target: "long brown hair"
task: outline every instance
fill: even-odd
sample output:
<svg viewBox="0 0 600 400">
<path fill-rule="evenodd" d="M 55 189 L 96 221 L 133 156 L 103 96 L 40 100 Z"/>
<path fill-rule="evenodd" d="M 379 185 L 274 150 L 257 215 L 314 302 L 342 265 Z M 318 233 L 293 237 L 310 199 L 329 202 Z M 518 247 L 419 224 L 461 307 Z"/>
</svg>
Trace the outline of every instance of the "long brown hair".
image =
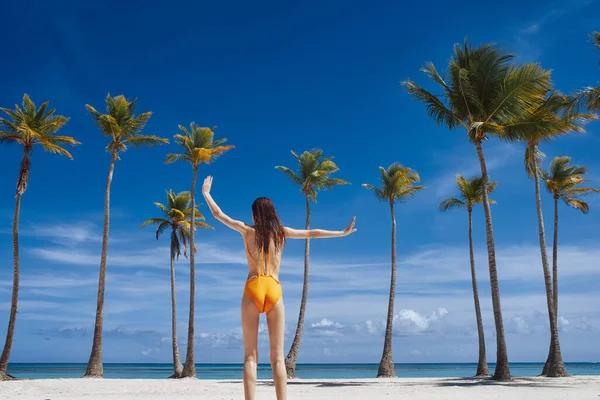
<svg viewBox="0 0 600 400">
<path fill-rule="evenodd" d="M 273 240 L 276 251 L 281 251 L 285 243 L 286 237 L 284 228 L 280 221 L 274 206 L 271 200 L 265 197 L 259 197 L 252 203 L 252 212 L 254 221 L 255 237 L 255 241 L 257 248 L 262 249 L 263 253 L 267 253 L 269 250 L 271 239 Z"/>
</svg>

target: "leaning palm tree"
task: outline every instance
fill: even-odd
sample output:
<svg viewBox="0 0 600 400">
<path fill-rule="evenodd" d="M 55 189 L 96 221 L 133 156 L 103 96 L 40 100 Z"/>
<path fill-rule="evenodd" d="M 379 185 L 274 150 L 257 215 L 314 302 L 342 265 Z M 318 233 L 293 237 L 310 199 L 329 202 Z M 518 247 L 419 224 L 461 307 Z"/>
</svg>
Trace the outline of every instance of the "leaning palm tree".
<svg viewBox="0 0 600 400">
<path fill-rule="evenodd" d="M 167 164 L 177 161 L 183 161 L 191 164 L 193 171 L 193 175 L 191 187 L 191 208 L 196 209 L 195 196 L 195 191 L 198 169 L 201 163 L 209 164 L 222 154 L 234 147 L 229 145 L 223 145 L 228 139 L 214 140 L 214 128 L 201 127 L 192 121 L 189 130 L 180 124 L 179 127 L 181 133 L 174 136 L 176 142 L 180 147 L 181 153 L 168 154 L 165 160 Z M 194 357 L 194 330 L 195 298 L 195 269 L 194 250 L 190 254 L 190 300 L 186 359 L 181 377 L 196 377 L 196 372 Z M 191 247 L 195 249 L 194 234 L 194 228 L 190 232 L 189 242 Z M 191 226 L 195 226 L 195 214 L 191 213 Z"/>
<path fill-rule="evenodd" d="M 465 130 L 469 140 L 475 147 L 480 165 L 483 182 L 483 205 L 485 217 L 490 281 L 496 331 L 497 362 L 493 378 L 497 380 L 510 380 L 510 374 L 502 316 L 491 214 L 487 191 L 488 175 L 482 144 L 491 136 L 508 141 L 519 140 L 512 136 L 510 128 L 522 123 L 539 103 L 550 88 L 550 73 L 536 64 L 514 65 L 514 55 L 504 53 L 495 45 L 485 45 L 473 48 L 466 42 L 462 46 L 458 44 L 454 46 L 454 54 L 449 63 L 447 79 L 440 75 L 432 63 L 428 63 L 422 70 L 443 92 L 439 95 L 435 95 L 410 80 L 403 81 L 402 85 L 413 98 L 424 103 L 428 114 L 437 124 L 445 126 L 451 130 L 461 128 Z"/>
<path fill-rule="evenodd" d="M 153 225 L 157 226 L 156 233 L 156 239 L 158 240 L 161 234 L 167 229 L 171 228 L 170 247 L 171 296 L 172 308 L 172 340 L 174 373 L 171 377 L 180 379 L 183 368 L 179 353 L 177 338 L 177 332 L 175 276 L 175 259 L 179 259 L 183 247 L 184 258 L 187 257 L 187 245 L 190 235 L 192 207 L 190 207 L 191 199 L 189 192 L 182 192 L 176 195 L 172 190 L 166 191 L 167 197 L 167 206 L 155 201 L 155 205 L 165 214 L 162 218 L 151 218 L 145 221 L 141 226 Z M 194 213 L 196 219 L 195 226 L 202 228 L 213 228 L 204 222 L 204 216 L 196 209 Z"/>
<path fill-rule="evenodd" d="M 467 209 L 468 215 L 469 233 L 468 231 L 471 276 L 478 335 L 479 347 L 479 356 L 476 376 L 489 376 L 489 371 L 486 357 L 485 340 L 481 313 L 476 275 L 474 253 L 472 231 L 472 212 L 474 204 L 481 204 L 483 201 L 483 179 L 479 176 L 467 180 L 459 174 L 456 178 L 456 183 L 460 193 L 460 198 L 446 198 L 440 203 L 439 208 L 442 211 L 447 211 L 453 209 Z M 488 195 L 495 190 L 496 182 L 487 182 L 487 189 Z M 488 199 L 489 203 L 493 204 L 494 200 Z"/>
<path fill-rule="evenodd" d="M 540 170 L 541 177 L 545 184 L 547 190 L 552 194 L 554 201 L 554 218 L 552 274 L 552 295 L 554 310 L 554 316 L 558 319 L 558 269 L 557 265 L 558 247 L 558 202 L 560 198 L 568 205 L 584 213 L 589 212 L 589 205 L 584 201 L 577 198 L 579 196 L 600 191 L 599 189 L 579 186 L 590 181 L 583 178 L 587 171 L 586 167 L 575 166 L 569 165 L 571 158 L 567 156 L 553 158 L 548 172 Z M 552 363 L 556 359 L 556 355 L 552 353 L 553 349 L 551 346 L 548 358 L 543 372 L 544 376 L 550 373 L 550 367 Z"/>
<path fill-rule="evenodd" d="M 106 114 L 100 114 L 95 108 L 88 104 L 86 108 L 94 120 L 103 135 L 109 137 L 109 143 L 106 148 L 111 158 L 105 189 L 103 231 L 96 314 L 92 349 L 84 377 L 103 377 L 102 350 L 102 339 L 104 300 L 110 214 L 110 192 L 115 164 L 121 153 L 127 150 L 129 146 L 134 147 L 140 147 L 167 144 L 168 140 L 157 136 L 141 135 L 142 130 L 153 113 L 147 112 L 135 116 L 136 100 L 129 101 L 122 95 L 112 97 L 109 93 L 105 99 L 106 105 Z"/>
<path fill-rule="evenodd" d="M 318 190 L 330 189 L 338 185 L 349 184 L 347 181 L 337 178 L 332 178 L 331 175 L 339 170 L 335 163 L 332 161 L 333 157 L 323 158 L 323 151 L 320 149 L 312 149 L 314 150 L 304 152 L 300 155 L 293 151 L 291 152 L 298 162 L 298 174 L 291 169 L 283 166 L 276 166 L 275 168 L 280 170 L 288 176 L 294 183 L 300 187 L 300 191 L 305 198 L 306 218 L 306 229 L 309 229 L 311 216 L 310 209 L 310 201 L 316 202 L 316 198 Z M 289 378 L 296 378 L 295 372 L 298 355 L 303 329 L 304 319 L 308 290 L 310 240 L 306 238 L 304 253 L 304 274 L 303 287 L 297 327 L 294 339 L 285 361 L 287 374 Z"/>
<path fill-rule="evenodd" d="M 561 377 L 567 374 L 565 369 L 560 348 L 557 316 L 553 298 L 552 278 L 547 253 L 540 188 L 539 175 L 544 154 L 539 149 L 540 142 L 550 140 L 570 132 L 584 132 L 581 124 L 596 117 L 594 114 L 582 114 L 574 112 L 570 107 L 571 100 L 557 92 L 552 92 L 547 95 L 545 100 L 531 115 L 528 119 L 530 123 L 515 128 L 515 133 L 522 136 L 526 143 L 525 158 L 525 167 L 527 173 L 534 181 L 541 258 L 545 284 L 550 328 L 550 347 L 548 359 L 543 371 L 544 374 L 550 377 Z"/>
<path fill-rule="evenodd" d="M 541 171 L 541 177 L 545 184 L 547 190 L 552 194 L 554 201 L 554 225 L 553 248 L 553 297 L 556 315 L 558 316 L 558 279 L 557 262 L 558 240 L 558 203 L 561 199 L 569 206 L 586 214 L 590 211 L 588 203 L 576 197 L 592 193 L 600 193 L 600 189 L 587 187 L 580 187 L 580 184 L 590 182 L 582 177 L 587 173 L 587 167 L 581 166 L 569 165 L 572 159 L 567 156 L 553 158 L 548 171 Z"/>
<path fill-rule="evenodd" d="M 395 368 L 392 356 L 392 340 L 395 294 L 396 274 L 396 222 L 394 206 L 397 201 L 404 201 L 413 197 L 415 193 L 423 189 L 425 186 L 414 186 L 421 180 L 417 172 L 398 163 L 393 163 L 386 169 L 383 167 L 379 167 L 380 172 L 381 186 L 377 187 L 369 184 L 362 185 L 375 193 L 376 198 L 389 204 L 390 208 L 392 223 L 391 244 L 391 278 L 389 299 L 385 334 L 382 358 L 379 365 L 377 377 L 395 377 Z"/>
<path fill-rule="evenodd" d="M 13 226 L 13 251 L 14 255 L 13 266 L 13 281 L 11 305 L 6 339 L 0 359 L 0 381 L 13 378 L 7 372 L 8 364 L 12 347 L 17 314 L 20 269 L 19 258 L 18 226 L 20 214 L 21 197 L 27 188 L 31 164 L 30 160 L 35 145 L 40 145 L 45 151 L 73 158 L 71 154 L 61 146 L 66 144 L 71 145 L 81 144 L 71 137 L 55 135 L 57 131 L 65 125 L 70 118 L 55 114 L 55 109 L 47 110 L 49 102 L 45 102 L 38 108 L 26 93 L 23 97 L 22 106 L 15 105 L 15 109 L 0 108 L 6 114 L 8 118 L 0 118 L 0 143 L 15 143 L 23 147 L 24 153 L 21 164 L 16 189 L 16 199 Z"/>
</svg>

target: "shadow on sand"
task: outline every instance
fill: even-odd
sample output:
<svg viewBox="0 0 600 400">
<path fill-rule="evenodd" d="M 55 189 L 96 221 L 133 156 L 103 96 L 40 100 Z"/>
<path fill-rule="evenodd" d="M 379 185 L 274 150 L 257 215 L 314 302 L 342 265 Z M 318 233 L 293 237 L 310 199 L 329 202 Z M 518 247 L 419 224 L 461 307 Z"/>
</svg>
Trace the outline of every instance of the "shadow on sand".
<svg viewBox="0 0 600 400">
<path fill-rule="evenodd" d="M 523 387 L 558 388 L 568 388 L 572 385 L 565 385 L 565 382 L 560 380 L 556 380 L 552 378 L 539 378 L 513 377 L 511 381 L 507 382 L 502 382 L 496 381 L 490 378 L 478 378 L 471 377 L 467 378 L 443 378 L 433 384 L 439 387 L 468 387 L 491 386 L 502 386 L 519 388 Z M 417 382 L 415 386 L 419 385 Z"/>
<path fill-rule="evenodd" d="M 566 384 L 563 379 L 543 378 L 539 378 L 513 377 L 511 381 L 507 382 L 501 382 L 495 381 L 490 378 L 467 377 L 463 378 L 441 378 L 433 380 L 427 378 L 420 383 L 418 378 L 409 381 L 390 379 L 381 379 L 381 383 L 385 382 L 407 387 L 429 386 L 446 387 L 470 387 L 493 386 L 501 386 L 519 388 L 525 387 L 556 388 L 569 388 L 573 385 Z M 289 379 L 287 385 L 306 385 L 318 387 L 353 387 L 375 386 L 379 385 L 379 381 L 354 381 L 350 380 L 333 382 L 324 380 L 297 380 Z M 272 380 L 259 380 L 256 385 L 263 386 L 273 386 Z M 226 380 L 219 383 L 240 383 L 240 381 Z"/>
</svg>

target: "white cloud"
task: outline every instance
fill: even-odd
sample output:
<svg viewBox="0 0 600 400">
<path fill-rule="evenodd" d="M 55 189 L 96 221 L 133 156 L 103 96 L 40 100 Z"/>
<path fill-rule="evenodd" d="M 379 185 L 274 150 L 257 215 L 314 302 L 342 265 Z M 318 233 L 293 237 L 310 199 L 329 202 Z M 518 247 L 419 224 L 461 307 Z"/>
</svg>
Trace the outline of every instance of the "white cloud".
<svg viewBox="0 0 600 400">
<path fill-rule="evenodd" d="M 436 323 L 440 321 L 448 315 L 448 310 L 444 308 L 439 308 L 433 312 L 430 316 L 424 316 L 411 309 L 404 309 L 394 316 L 394 332 L 400 334 L 420 334 L 430 332 Z"/>
<path fill-rule="evenodd" d="M 147 356 L 160 352 L 160 349 L 158 348 L 151 348 L 141 351 L 142 355 Z"/>
<path fill-rule="evenodd" d="M 148 267 L 165 269 L 169 268 L 169 248 L 165 246 L 150 248 L 131 251 L 132 250 L 113 249 L 109 250 L 107 263 L 114 266 L 133 267 Z M 82 265 L 99 266 L 100 260 L 100 249 L 94 252 L 84 250 L 64 247 L 38 247 L 30 250 L 32 254 L 39 258 L 57 263 L 76 265 Z M 196 246 L 201 257 L 196 257 L 196 264 L 247 264 L 246 258 L 242 251 L 232 251 L 212 244 L 202 243 L 197 243 Z M 185 258 L 180 258 L 180 262 L 184 262 Z"/>
<path fill-rule="evenodd" d="M 314 328 L 327 328 L 332 327 L 337 328 L 341 328 L 344 326 L 336 322 L 335 322 L 325 318 L 320 321 L 316 323 L 312 323 L 311 326 Z"/>
</svg>

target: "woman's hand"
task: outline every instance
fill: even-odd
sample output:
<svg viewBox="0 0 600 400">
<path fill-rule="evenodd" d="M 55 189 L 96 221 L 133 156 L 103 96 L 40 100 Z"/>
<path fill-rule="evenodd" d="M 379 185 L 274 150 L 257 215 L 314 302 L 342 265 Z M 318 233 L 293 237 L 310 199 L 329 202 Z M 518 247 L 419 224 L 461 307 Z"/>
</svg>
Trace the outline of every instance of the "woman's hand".
<svg viewBox="0 0 600 400">
<path fill-rule="evenodd" d="M 202 188 L 202 193 L 205 195 L 210 193 L 212 182 L 213 179 L 212 176 L 207 176 L 204 181 Z"/>
<path fill-rule="evenodd" d="M 346 236 L 357 231 L 354 227 L 356 218 L 357 217 L 353 217 L 350 223 L 346 229 L 344 229 L 343 234 L 344 232 L 344 236 Z"/>
</svg>

